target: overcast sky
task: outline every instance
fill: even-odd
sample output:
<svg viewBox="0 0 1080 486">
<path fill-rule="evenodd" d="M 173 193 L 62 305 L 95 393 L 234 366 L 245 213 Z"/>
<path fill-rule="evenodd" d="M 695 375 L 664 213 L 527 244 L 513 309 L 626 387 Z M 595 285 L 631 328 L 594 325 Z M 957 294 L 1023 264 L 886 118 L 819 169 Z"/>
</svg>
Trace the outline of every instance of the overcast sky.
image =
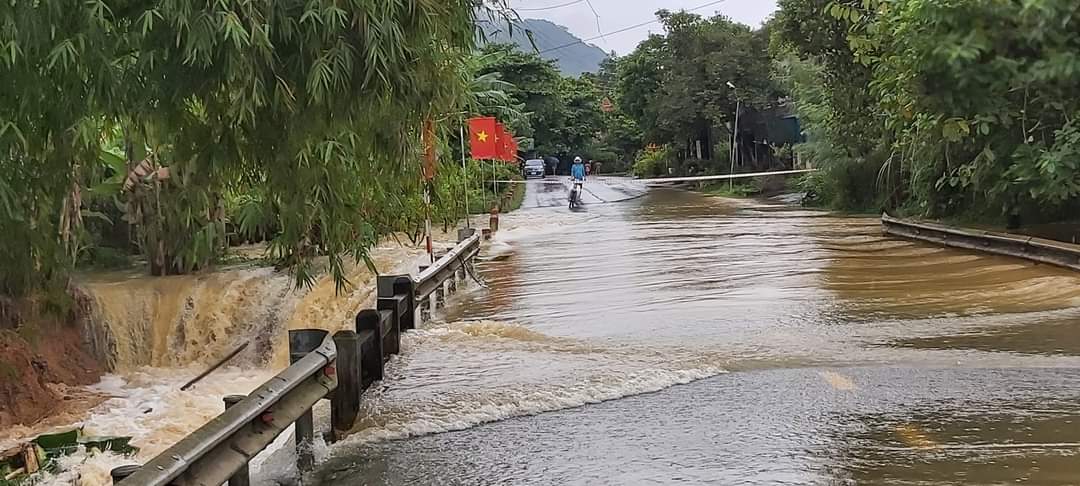
<svg viewBox="0 0 1080 486">
<path fill-rule="evenodd" d="M 511 4 L 523 18 L 543 18 L 565 26 L 574 34 L 583 39 L 615 31 L 654 19 L 656 11 L 662 9 L 676 10 L 683 9 L 690 10 L 712 2 L 708 0 L 579 0 L 511 0 Z M 723 0 L 713 5 L 692 11 L 705 17 L 720 13 L 740 22 L 756 27 L 777 9 L 776 0 Z M 648 25 L 621 33 L 608 35 L 590 42 L 607 51 L 613 50 L 622 55 L 631 51 L 652 32 L 661 32 L 661 27 L 656 22 Z M 590 2 L 599 17 L 599 28 L 597 18 L 589 4 Z M 557 8 L 549 8 L 566 4 L 571 4 Z"/>
</svg>

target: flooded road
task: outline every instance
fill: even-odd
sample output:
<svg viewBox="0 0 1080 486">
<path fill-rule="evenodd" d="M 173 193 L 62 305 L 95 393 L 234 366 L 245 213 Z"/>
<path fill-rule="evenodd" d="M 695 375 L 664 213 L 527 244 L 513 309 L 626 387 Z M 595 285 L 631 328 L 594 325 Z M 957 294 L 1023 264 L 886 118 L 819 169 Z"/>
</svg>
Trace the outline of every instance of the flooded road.
<svg viewBox="0 0 1080 486">
<path fill-rule="evenodd" d="M 1052 267 L 883 237 L 875 219 L 838 217 L 776 203 L 717 199 L 675 190 L 642 191 L 628 180 L 591 181 L 583 210 L 568 211 L 563 184 L 530 182 L 526 209 L 504 217 L 502 230 L 478 267 L 488 287 L 459 294 L 442 320 L 406 336 L 405 352 L 391 363 L 389 379 L 364 402 L 369 416 L 355 436 L 333 447 L 316 476 L 320 484 L 897 484 L 1080 484 L 1080 275 Z"/>
</svg>

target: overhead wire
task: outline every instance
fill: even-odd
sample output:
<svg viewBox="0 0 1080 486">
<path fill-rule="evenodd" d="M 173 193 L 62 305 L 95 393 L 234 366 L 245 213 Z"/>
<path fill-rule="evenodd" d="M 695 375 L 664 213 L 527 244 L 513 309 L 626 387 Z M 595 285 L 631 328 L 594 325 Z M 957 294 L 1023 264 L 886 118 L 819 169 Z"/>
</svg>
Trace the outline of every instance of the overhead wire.
<svg viewBox="0 0 1080 486">
<path fill-rule="evenodd" d="M 659 18 L 626 27 L 596 36 L 584 39 L 580 39 L 569 43 L 540 51 L 541 54 L 565 48 L 603 38 L 607 36 L 621 33 L 656 23 L 660 22 Z M 727 2 L 727 0 L 715 0 L 703 5 L 685 10 L 689 12 L 699 10 Z"/>
<path fill-rule="evenodd" d="M 513 9 L 520 12 L 523 11 L 527 11 L 531 12 L 536 11 L 541 11 L 552 10 L 582 3 L 588 0 L 574 0 L 569 2 L 561 4 L 546 7 L 530 8 L 519 8 Z"/>
<path fill-rule="evenodd" d="M 602 31 L 601 23 L 601 19 L 599 14 L 595 8 L 590 0 L 585 0 L 585 2 L 592 11 L 596 21 L 597 31 L 606 46 L 606 39 Z"/>
<path fill-rule="evenodd" d="M 572 1 L 560 4 L 545 7 L 529 8 L 517 8 L 516 11 L 521 12 L 531 12 L 552 10 L 562 8 L 579 4 L 586 3 L 594 15 L 597 27 L 597 32 L 603 37 L 599 14 L 595 9 L 590 0 L 572 0 Z M 531 35 L 535 34 L 545 41 L 551 41 L 541 31 L 533 31 L 527 30 L 527 35 Z M 538 51 L 538 53 L 543 53 L 548 51 Z"/>
</svg>

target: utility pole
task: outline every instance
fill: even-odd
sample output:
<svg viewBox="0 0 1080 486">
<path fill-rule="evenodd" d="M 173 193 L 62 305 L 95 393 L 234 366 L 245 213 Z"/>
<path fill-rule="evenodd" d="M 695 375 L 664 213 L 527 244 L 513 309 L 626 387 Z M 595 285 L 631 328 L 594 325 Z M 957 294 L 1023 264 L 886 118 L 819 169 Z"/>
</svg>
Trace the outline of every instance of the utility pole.
<svg viewBox="0 0 1080 486">
<path fill-rule="evenodd" d="M 729 154 L 730 160 L 730 174 L 734 175 L 735 161 L 739 154 L 738 145 L 739 113 L 741 110 L 741 101 L 738 95 L 737 89 L 735 85 L 729 81 L 725 84 L 735 93 L 737 103 L 733 128 L 731 153 Z M 733 178 L 729 180 L 729 191 L 733 191 Z"/>
</svg>

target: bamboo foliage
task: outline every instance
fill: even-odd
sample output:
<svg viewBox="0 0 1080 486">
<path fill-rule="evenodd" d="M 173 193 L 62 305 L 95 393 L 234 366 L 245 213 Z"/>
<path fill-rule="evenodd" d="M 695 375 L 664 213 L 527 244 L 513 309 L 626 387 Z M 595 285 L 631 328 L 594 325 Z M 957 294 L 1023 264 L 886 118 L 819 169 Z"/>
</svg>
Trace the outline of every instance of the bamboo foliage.
<svg viewBox="0 0 1080 486">
<path fill-rule="evenodd" d="M 49 0 L 14 0 L 0 11 L 0 215 L 0 230 L 11 237 L 0 243 L 0 292 L 17 295 L 54 280 L 73 264 L 59 235 L 61 225 L 69 225 L 72 184 L 97 185 L 75 169 L 97 161 L 109 127 L 120 126 L 128 169 L 151 156 L 171 174 L 167 180 L 138 184 L 125 196 L 134 202 L 139 248 L 159 273 L 192 271 L 212 263 L 225 247 L 224 196 L 238 188 L 256 188 L 276 209 L 276 233 L 269 250 L 278 261 L 296 270 L 299 284 L 312 281 L 314 256 L 327 255 L 329 271 L 345 286 L 344 258 L 363 258 L 378 235 L 401 228 L 419 217 L 414 197 L 419 193 L 418 161 L 420 121 L 428 116 L 461 111 L 469 85 L 456 68 L 476 42 L 474 16 L 488 8 L 503 13 L 505 4 L 476 0 Z"/>
</svg>

